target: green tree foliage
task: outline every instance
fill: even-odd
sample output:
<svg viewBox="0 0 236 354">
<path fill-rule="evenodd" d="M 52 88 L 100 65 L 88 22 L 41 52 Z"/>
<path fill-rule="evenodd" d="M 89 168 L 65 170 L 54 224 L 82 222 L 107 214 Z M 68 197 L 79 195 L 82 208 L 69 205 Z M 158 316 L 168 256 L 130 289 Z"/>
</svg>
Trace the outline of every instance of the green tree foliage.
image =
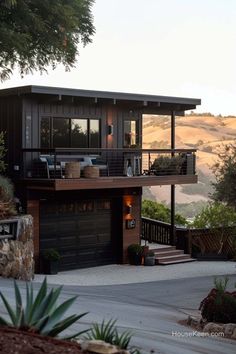
<svg viewBox="0 0 236 354">
<path fill-rule="evenodd" d="M 218 154 L 218 161 L 214 165 L 212 169 L 215 176 L 216 181 L 213 183 L 214 191 L 211 195 L 213 200 L 223 202 L 232 207 L 236 208 L 236 144 L 230 144 L 223 146 L 220 150 Z"/>
<path fill-rule="evenodd" d="M 222 203 L 216 202 L 210 202 L 207 206 L 203 208 L 201 212 L 195 217 L 194 221 L 193 226 L 197 228 L 224 228 L 228 227 L 233 226 L 236 224 L 236 213 L 234 209 Z"/>
<path fill-rule="evenodd" d="M 0 173 L 3 173 L 5 170 L 5 166 L 4 159 L 6 151 L 4 144 L 4 133 L 2 132 L 0 132 Z"/>
<path fill-rule="evenodd" d="M 0 79 L 5 80 L 9 78 L 16 65 L 19 68 L 21 75 L 37 70 L 44 73 L 49 65 L 54 69 L 59 62 L 64 65 L 67 71 L 74 66 L 78 55 L 78 45 L 80 42 L 85 45 L 91 42 L 91 37 L 95 31 L 92 20 L 91 8 L 94 0 L 5 0 L 0 2 L 0 45 L 1 49 L 0 54 Z"/>
<path fill-rule="evenodd" d="M 144 200 L 142 204 L 142 216 L 161 221 L 169 223 L 171 222 L 171 210 L 163 204 L 155 202 L 148 200 Z M 180 214 L 176 214 L 175 217 L 175 223 L 181 225 L 185 225 L 187 224 L 187 220 L 182 216 Z"/>
<path fill-rule="evenodd" d="M 216 229 L 216 231 L 220 236 L 220 246 L 218 250 L 218 255 L 222 252 L 224 245 L 227 240 L 228 234 L 227 229 L 231 226 L 235 234 L 236 218 L 236 213 L 234 209 L 222 203 L 218 202 L 211 202 L 204 208 L 202 210 L 195 218 L 193 224 L 194 228 L 207 228 Z"/>
</svg>

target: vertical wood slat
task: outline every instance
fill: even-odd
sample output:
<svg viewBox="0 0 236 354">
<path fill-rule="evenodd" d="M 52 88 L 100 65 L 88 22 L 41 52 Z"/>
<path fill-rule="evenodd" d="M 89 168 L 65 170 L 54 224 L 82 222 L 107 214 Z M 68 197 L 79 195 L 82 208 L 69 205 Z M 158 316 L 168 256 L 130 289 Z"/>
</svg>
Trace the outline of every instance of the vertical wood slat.
<svg viewBox="0 0 236 354">
<path fill-rule="evenodd" d="M 142 236 L 141 234 L 142 239 L 149 241 L 147 242 L 152 242 L 162 244 L 171 245 L 171 225 L 167 223 L 162 222 L 152 219 L 142 217 Z"/>
</svg>

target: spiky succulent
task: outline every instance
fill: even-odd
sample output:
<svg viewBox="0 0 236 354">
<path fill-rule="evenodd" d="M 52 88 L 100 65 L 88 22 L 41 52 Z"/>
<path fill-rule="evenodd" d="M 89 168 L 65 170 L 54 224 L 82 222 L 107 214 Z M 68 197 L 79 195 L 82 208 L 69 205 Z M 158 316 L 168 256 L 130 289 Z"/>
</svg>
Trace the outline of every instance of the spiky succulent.
<svg viewBox="0 0 236 354">
<path fill-rule="evenodd" d="M 35 297 L 34 294 L 33 283 L 26 284 L 26 303 L 24 307 L 22 300 L 22 296 L 18 284 L 14 280 L 15 300 L 15 309 L 13 309 L 1 291 L 0 294 L 2 300 L 10 318 L 10 322 L 0 316 L 0 325 L 13 327 L 21 330 L 28 331 L 48 336 L 55 337 L 82 317 L 88 313 L 84 313 L 77 315 L 72 315 L 62 319 L 65 313 L 76 299 L 77 295 L 67 300 L 58 306 L 56 303 L 62 289 L 62 286 L 57 288 L 52 288 L 49 292 L 47 286 L 47 279 L 45 278 Z M 64 338 L 65 339 L 70 339 L 78 336 L 88 331 L 86 330 Z"/>
<path fill-rule="evenodd" d="M 107 323 L 103 320 L 101 324 L 95 323 L 92 326 L 86 338 L 92 340 L 102 340 L 108 343 L 115 345 L 121 349 L 129 349 L 130 354 L 141 354 L 139 350 L 137 348 L 131 347 L 130 346 L 130 341 L 132 337 L 132 333 L 129 331 L 124 331 L 124 332 L 120 334 L 117 329 L 116 325 L 116 320 L 114 320 L 110 319 Z"/>
</svg>

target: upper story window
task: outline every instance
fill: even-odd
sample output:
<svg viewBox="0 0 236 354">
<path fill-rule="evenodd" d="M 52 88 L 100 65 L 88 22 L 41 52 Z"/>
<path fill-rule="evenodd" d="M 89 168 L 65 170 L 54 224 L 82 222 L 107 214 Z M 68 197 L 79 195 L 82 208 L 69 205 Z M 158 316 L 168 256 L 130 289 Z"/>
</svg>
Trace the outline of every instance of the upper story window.
<svg viewBox="0 0 236 354">
<path fill-rule="evenodd" d="M 53 132 L 52 136 L 53 142 L 52 147 L 64 147 L 69 148 L 70 146 L 70 120 L 67 118 L 53 118 L 52 127 L 53 125 Z"/>
<path fill-rule="evenodd" d="M 88 147 L 88 120 L 86 119 L 72 119 L 71 122 L 71 147 L 76 148 L 81 148 Z"/>
<path fill-rule="evenodd" d="M 64 118 L 46 117 L 42 117 L 41 120 L 40 134 L 41 146 L 43 148 L 54 148 L 58 147 L 63 148 L 63 147 L 68 148 L 100 148 L 101 143 L 100 132 L 100 119 L 78 119 Z"/>
<path fill-rule="evenodd" d="M 138 133 L 138 122 L 135 120 L 125 120 L 124 123 L 124 130 L 123 143 L 124 147 L 134 147 L 138 145 L 139 144 Z"/>
</svg>

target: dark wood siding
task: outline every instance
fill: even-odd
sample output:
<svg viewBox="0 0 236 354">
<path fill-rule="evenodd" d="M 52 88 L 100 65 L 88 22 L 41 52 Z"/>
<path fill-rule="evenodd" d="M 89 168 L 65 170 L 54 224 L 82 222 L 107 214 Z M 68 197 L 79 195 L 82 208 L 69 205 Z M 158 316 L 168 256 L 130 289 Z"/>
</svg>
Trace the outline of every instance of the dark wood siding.
<svg viewBox="0 0 236 354">
<path fill-rule="evenodd" d="M 121 107 L 118 105 L 113 105 L 97 103 L 87 103 L 81 102 L 77 99 L 73 102 L 67 102 L 70 98 L 56 102 L 56 98 L 51 102 L 49 98 L 39 98 L 29 97 L 24 99 L 23 121 L 26 129 L 27 117 L 31 116 L 32 123 L 31 124 L 31 141 L 27 143 L 24 139 L 24 147 L 31 148 L 40 148 L 40 123 L 41 117 L 57 117 L 80 118 L 99 118 L 101 121 L 101 148 L 111 147 L 115 148 L 119 147 L 123 147 L 123 121 L 131 118 L 138 121 L 139 135 L 139 142 L 142 143 L 141 139 L 142 131 L 142 109 L 131 110 L 127 108 Z M 111 141 L 109 145 L 107 130 L 108 124 L 113 124 L 114 128 L 114 133 Z"/>
<path fill-rule="evenodd" d="M 8 168 L 8 172 L 11 177 L 15 177 L 19 174 L 22 167 L 22 157 L 21 153 L 22 139 L 22 101 L 20 97 L 15 96 L 13 97 L 0 97 L 0 131 L 5 131 L 5 145 L 7 150 L 7 154 L 6 161 Z M 14 165 L 19 166 L 19 171 L 14 171 Z"/>
</svg>

